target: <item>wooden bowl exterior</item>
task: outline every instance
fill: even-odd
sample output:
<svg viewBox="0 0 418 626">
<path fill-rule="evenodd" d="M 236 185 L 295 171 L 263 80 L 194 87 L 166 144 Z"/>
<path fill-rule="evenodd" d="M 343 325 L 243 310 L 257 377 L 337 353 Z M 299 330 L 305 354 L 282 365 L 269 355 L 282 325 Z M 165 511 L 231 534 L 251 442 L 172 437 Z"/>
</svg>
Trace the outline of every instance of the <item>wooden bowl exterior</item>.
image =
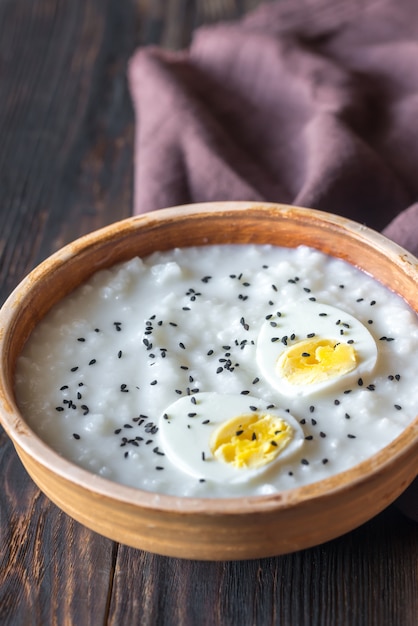
<svg viewBox="0 0 418 626">
<path fill-rule="evenodd" d="M 0 313 L 0 398 L 1 420 L 30 476 L 43 492 L 64 511 L 88 527 L 110 538 L 131 546 L 170 556 L 211 560 L 247 559 L 282 554 L 316 545 L 345 533 L 371 518 L 395 500 L 417 475 L 418 437 L 418 418 L 393 442 L 371 458 L 350 470 L 311 485 L 269 496 L 222 500 L 183 498 L 155 494 L 119 485 L 92 474 L 65 460 L 47 446 L 30 429 L 20 414 L 14 398 L 13 381 L 16 360 L 34 327 L 53 305 L 98 270 L 133 257 L 175 247 L 219 243 L 268 243 L 288 247 L 304 244 L 345 260 L 370 274 L 404 298 L 414 310 L 418 311 L 418 261 L 404 250 L 370 229 L 343 218 L 313 210 L 274 204 L 234 203 L 229 202 L 176 207 L 124 220 L 86 236 L 68 245 L 45 261 L 22 282 L 8 299 Z"/>
</svg>

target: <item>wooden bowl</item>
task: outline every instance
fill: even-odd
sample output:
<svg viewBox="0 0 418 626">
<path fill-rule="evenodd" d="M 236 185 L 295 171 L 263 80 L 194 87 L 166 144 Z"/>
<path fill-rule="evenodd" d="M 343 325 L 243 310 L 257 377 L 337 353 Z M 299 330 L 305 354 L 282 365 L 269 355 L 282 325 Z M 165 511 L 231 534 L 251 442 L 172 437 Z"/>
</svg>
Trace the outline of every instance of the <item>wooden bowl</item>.
<svg viewBox="0 0 418 626">
<path fill-rule="evenodd" d="M 13 383 L 16 360 L 33 328 L 52 306 L 96 271 L 127 259 L 174 247 L 218 243 L 270 243 L 291 248 L 303 243 L 345 260 L 367 272 L 403 297 L 414 310 L 418 311 L 418 261 L 403 249 L 368 228 L 343 218 L 313 210 L 280 205 L 239 202 L 204 204 L 173 208 L 124 220 L 81 238 L 60 250 L 35 269 L 13 292 L 0 313 L 0 379 L 1 421 L 27 471 L 43 492 L 64 511 L 86 526 L 118 542 L 164 555 L 196 559 L 217 560 L 244 559 L 276 555 L 298 550 L 322 543 L 353 529 L 380 512 L 400 495 L 417 475 L 418 439 L 418 417 L 405 429 L 398 438 L 372 457 L 349 470 L 317 483 L 272 495 L 231 499 L 199 499 L 159 495 L 120 485 L 90 473 L 59 456 L 30 429 L 18 410 L 14 396 Z"/>
</svg>

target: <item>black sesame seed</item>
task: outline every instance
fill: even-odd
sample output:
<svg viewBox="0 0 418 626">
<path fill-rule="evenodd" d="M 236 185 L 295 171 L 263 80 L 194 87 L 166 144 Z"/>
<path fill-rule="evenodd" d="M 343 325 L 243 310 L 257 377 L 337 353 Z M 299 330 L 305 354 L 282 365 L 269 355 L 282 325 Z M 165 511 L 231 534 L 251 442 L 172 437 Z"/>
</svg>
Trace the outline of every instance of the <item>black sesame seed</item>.
<svg viewBox="0 0 418 626">
<path fill-rule="evenodd" d="M 307 435 L 306 437 L 305 435 L 305 440 L 309 440 L 307 441 L 313 440 L 313 436 L 311 435 Z"/>
<path fill-rule="evenodd" d="M 84 342 L 86 341 L 84 337 L 80 337 L 76 340 L 80 342 Z"/>
<path fill-rule="evenodd" d="M 179 346 L 181 349 L 185 349 L 185 346 L 183 342 L 179 342 Z"/>
<path fill-rule="evenodd" d="M 328 463 L 329 462 L 327 458 L 323 458 L 325 459 L 322 459 L 322 462 L 324 465 Z"/>
<path fill-rule="evenodd" d="M 77 440 L 81 439 L 80 438 L 80 435 L 77 433 L 73 433 L 73 438 Z"/>
<path fill-rule="evenodd" d="M 238 436 L 239 436 L 245 431 L 243 430 L 239 430 L 237 431 L 236 431 L 235 435 Z"/>
<path fill-rule="evenodd" d="M 402 407 L 400 405 L 396 404 L 395 403 L 394 407 L 397 411 L 398 409 L 398 411 L 402 409 Z"/>
<path fill-rule="evenodd" d="M 301 464 L 305 465 L 309 465 L 309 461 L 307 459 L 303 458 L 302 460 L 301 458 Z"/>
<path fill-rule="evenodd" d="M 345 413 L 345 419 L 349 419 L 352 417 L 347 413 Z"/>
<path fill-rule="evenodd" d="M 359 387 L 363 386 L 364 382 L 363 384 L 363 379 L 361 378 L 359 378 L 357 382 L 358 386 L 361 386 Z"/>
<path fill-rule="evenodd" d="M 352 434 L 348 434 L 347 437 L 351 439 L 357 438 L 356 437 L 356 436 Z"/>
<path fill-rule="evenodd" d="M 326 437 L 326 433 L 325 433 L 322 431 L 319 433 L 321 438 L 325 438 Z"/>
<path fill-rule="evenodd" d="M 60 412 L 64 411 L 64 408 L 61 406 L 57 406 L 56 409 L 56 411 Z"/>
<path fill-rule="evenodd" d="M 94 365 L 96 363 L 96 359 L 92 359 L 91 361 L 90 359 L 89 365 Z"/>
<path fill-rule="evenodd" d="M 309 410 L 312 414 L 314 412 L 315 408 L 312 404 L 309 408 Z"/>
<path fill-rule="evenodd" d="M 272 446 L 277 447 L 278 445 L 276 441 L 272 440 L 270 443 Z"/>
<path fill-rule="evenodd" d="M 70 371 L 73 372 L 77 371 L 78 370 L 78 366 L 74 366 L 76 367 L 72 367 Z"/>
<path fill-rule="evenodd" d="M 160 466 L 156 466 L 155 469 L 159 471 L 164 470 L 164 467 Z"/>
</svg>

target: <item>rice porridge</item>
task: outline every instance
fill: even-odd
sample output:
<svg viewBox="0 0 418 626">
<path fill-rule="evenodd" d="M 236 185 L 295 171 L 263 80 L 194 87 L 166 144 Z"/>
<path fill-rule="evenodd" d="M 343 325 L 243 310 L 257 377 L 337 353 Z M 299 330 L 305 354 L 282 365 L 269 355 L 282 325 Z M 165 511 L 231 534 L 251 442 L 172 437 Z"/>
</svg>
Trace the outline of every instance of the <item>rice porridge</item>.
<svg viewBox="0 0 418 626">
<path fill-rule="evenodd" d="M 288 249 L 266 245 L 219 245 L 177 249 L 130 261 L 99 272 L 51 310 L 30 337 L 17 364 L 15 392 L 20 410 L 33 430 L 58 453 L 86 469 L 113 481 L 154 492 L 197 497 L 225 497 L 268 494 L 312 483 L 352 467 L 393 441 L 418 414 L 418 379 L 414 363 L 418 348 L 418 318 L 402 299 L 353 266 L 306 247 Z"/>
</svg>

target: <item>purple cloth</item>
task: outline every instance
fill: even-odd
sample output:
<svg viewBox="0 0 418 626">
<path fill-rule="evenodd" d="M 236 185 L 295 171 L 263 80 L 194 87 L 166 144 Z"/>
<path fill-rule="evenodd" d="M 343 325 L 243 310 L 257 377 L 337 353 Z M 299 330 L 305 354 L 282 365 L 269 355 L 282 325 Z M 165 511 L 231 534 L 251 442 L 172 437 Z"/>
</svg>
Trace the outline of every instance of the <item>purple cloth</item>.
<svg viewBox="0 0 418 626">
<path fill-rule="evenodd" d="M 129 63 L 129 82 L 136 116 L 134 213 L 185 203 L 222 200 L 273 201 L 311 207 L 343 215 L 381 231 L 413 253 L 418 254 L 418 150 L 418 2 L 414 0 L 283 0 L 265 3 L 242 20 L 199 28 L 188 50 L 172 52 L 153 47 L 138 50 Z M 415 517 L 418 489 L 416 484 L 409 497 L 415 500 Z"/>
</svg>

